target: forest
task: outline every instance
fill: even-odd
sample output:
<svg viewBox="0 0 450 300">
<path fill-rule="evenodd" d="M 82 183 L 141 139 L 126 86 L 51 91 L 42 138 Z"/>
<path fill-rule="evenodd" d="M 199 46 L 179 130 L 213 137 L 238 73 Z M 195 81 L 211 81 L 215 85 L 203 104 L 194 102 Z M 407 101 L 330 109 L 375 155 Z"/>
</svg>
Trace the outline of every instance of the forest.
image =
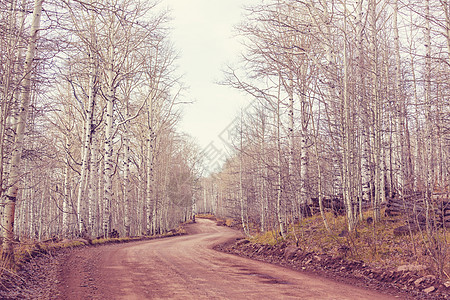
<svg viewBox="0 0 450 300">
<path fill-rule="evenodd" d="M 238 219 L 245 233 L 275 231 L 284 239 L 294 225 L 312 214 L 319 214 L 326 230 L 331 233 L 330 219 L 338 215 L 344 216 L 348 232 L 353 232 L 362 221 L 377 223 L 387 214 L 401 214 L 417 221 L 415 226 L 431 236 L 445 237 L 450 221 L 448 206 L 450 189 L 450 3 L 446 0 L 304 0 L 284 0 L 258 1 L 246 8 L 244 20 L 236 26 L 237 36 L 245 47 L 244 52 L 225 68 L 219 84 L 238 90 L 251 99 L 251 105 L 240 112 L 230 143 L 233 150 L 220 171 L 209 174 L 201 167 L 206 158 L 194 140 L 179 127 L 186 88 L 177 69 L 177 51 L 170 39 L 170 13 L 159 5 L 165 1 L 106 0 L 0 0 L 0 162 L 2 242 L 3 258 L 11 256 L 17 243 L 28 240 L 45 240 L 51 238 L 97 237 L 153 235 L 165 232 L 190 219 L 194 213 L 208 213 Z"/>
<path fill-rule="evenodd" d="M 448 229 L 450 225 L 449 184 L 450 160 L 450 104 L 449 100 L 450 26 L 450 2 L 441 0 L 411 1 L 393 0 L 387 1 L 318 1 L 266 1 L 248 8 L 245 20 L 236 27 L 245 49 L 238 62 L 227 67 L 221 84 L 237 89 L 253 99 L 251 106 L 241 111 L 234 129 L 232 146 L 236 153 L 228 158 L 222 170 L 201 181 L 205 190 L 202 210 L 223 216 L 238 218 L 245 233 L 250 237 L 256 232 L 275 231 L 274 237 L 298 239 L 297 224 L 313 214 L 319 214 L 328 236 L 347 235 L 330 227 L 336 216 L 345 216 L 346 231 L 358 236 L 357 227 L 380 223 L 384 216 L 399 216 L 408 222 L 405 226 L 394 229 L 394 233 L 404 233 L 410 236 L 410 250 L 417 239 L 428 243 L 428 249 L 438 249 L 441 274 L 448 256 Z"/>
<path fill-rule="evenodd" d="M 95 237 L 151 235 L 167 231 L 190 218 L 193 187 L 199 176 L 199 149 L 191 137 L 176 128 L 183 104 L 180 97 L 185 88 L 176 67 L 177 53 L 169 38 L 169 12 L 153 1 L 50 1 L 0 0 L 0 34 L 0 93 L 1 97 L 0 134 L 0 166 L 3 257 L 9 257 L 18 241 L 41 240 L 52 238 Z"/>
</svg>

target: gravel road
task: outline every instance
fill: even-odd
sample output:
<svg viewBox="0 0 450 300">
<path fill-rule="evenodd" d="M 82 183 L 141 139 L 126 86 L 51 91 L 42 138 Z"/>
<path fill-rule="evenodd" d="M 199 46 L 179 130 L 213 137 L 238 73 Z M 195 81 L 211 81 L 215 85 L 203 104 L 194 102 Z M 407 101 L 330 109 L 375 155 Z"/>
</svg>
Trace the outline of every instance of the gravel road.
<svg viewBox="0 0 450 300">
<path fill-rule="evenodd" d="M 240 233 L 230 228 L 218 226 L 211 220 L 198 219 L 196 224 L 189 225 L 187 228 L 189 235 L 165 239 L 81 249 L 67 256 L 61 267 L 57 298 L 64 299 L 359 299 L 396 299 L 389 296 L 327 279 L 273 265 L 211 250 L 214 245 L 238 237 Z"/>
</svg>

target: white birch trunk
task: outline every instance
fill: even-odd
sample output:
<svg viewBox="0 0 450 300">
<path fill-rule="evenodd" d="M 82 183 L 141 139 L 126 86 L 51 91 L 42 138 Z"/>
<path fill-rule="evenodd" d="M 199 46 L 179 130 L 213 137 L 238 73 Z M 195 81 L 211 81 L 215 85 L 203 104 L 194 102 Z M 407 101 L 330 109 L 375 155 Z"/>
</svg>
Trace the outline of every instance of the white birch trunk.
<svg viewBox="0 0 450 300">
<path fill-rule="evenodd" d="M 375 192 L 374 205 L 374 220 L 379 222 L 381 215 L 381 194 L 384 193 L 384 188 L 382 185 L 382 158 L 383 160 L 381 149 L 382 145 L 381 134 L 381 126 L 382 122 L 381 113 L 381 100 L 378 93 L 378 79 L 379 75 L 378 64 L 377 38 L 376 15 L 376 8 L 377 4 L 376 0 L 371 0 L 369 4 L 369 18 L 371 34 L 369 49 L 372 55 L 372 98 L 374 110 L 374 127 L 373 125 L 374 135 L 373 149 L 375 174 L 374 181 Z"/>
<path fill-rule="evenodd" d="M 105 144 L 105 150 L 104 159 L 105 163 L 104 168 L 104 195 L 103 228 L 103 235 L 108 238 L 111 231 L 111 204 L 113 193 L 112 186 L 113 164 L 113 121 L 115 89 L 114 84 L 114 51 L 113 38 L 111 35 L 111 43 L 108 50 L 109 52 L 108 56 L 107 77 L 106 88 L 107 86 L 106 97 L 107 106 L 106 109 Z"/>
<path fill-rule="evenodd" d="M 314 135 L 314 148 L 316 159 L 317 168 L 318 184 L 318 193 L 319 207 L 322 219 L 325 227 L 328 232 L 331 233 L 331 230 L 328 224 L 325 214 L 323 203 L 323 198 L 322 177 L 322 170 L 320 161 L 320 157 L 318 148 L 319 124 L 317 129 L 316 131 L 315 124 L 312 114 L 311 119 L 312 128 Z"/>
<path fill-rule="evenodd" d="M 130 218 L 131 211 L 129 194 L 131 194 L 131 186 L 129 180 L 130 153 L 130 148 L 127 129 L 125 129 L 124 146 L 124 158 L 123 162 L 124 166 L 123 165 L 124 170 L 123 177 L 123 190 L 124 206 L 125 204 L 124 211 L 124 222 L 125 236 L 130 236 L 131 219 Z"/>
<path fill-rule="evenodd" d="M 355 223 L 353 212 L 352 194 L 352 190 L 351 157 L 351 134 L 350 130 L 351 125 L 350 114 L 350 100 L 348 90 L 349 71 L 348 60 L 348 52 L 347 39 L 345 38 L 344 42 L 343 65 L 344 63 L 343 94 L 343 136 L 342 134 L 343 142 L 343 189 L 344 187 L 343 195 L 347 216 L 348 228 L 349 232 L 353 230 Z M 347 18 L 345 15 L 344 20 L 344 35 L 347 36 Z M 346 1 L 344 1 L 344 6 L 346 9 Z"/>
<path fill-rule="evenodd" d="M 261 137 L 260 148 L 261 154 L 259 158 L 259 175 L 258 177 L 260 181 L 260 193 L 261 209 L 260 213 L 261 217 L 261 224 L 260 228 L 261 232 L 264 232 L 265 228 L 267 204 L 265 194 L 265 181 L 267 177 L 267 170 L 264 165 L 265 151 L 265 122 L 263 113 L 261 113 Z"/>
<path fill-rule="evenodd" d="M 93 52 L 90 51 L 89 55 L 90 67 L 88 93 L 88 101 L 85 106 L 85 121 L 82 154 L 82 161 L 77 198 L 77 210 L 78 230 L 78 234 L 81 236 L 87 235 L 87 221 L 88 215 L 87 213 L 88 203 L 86 203 L 86 190 L 88 183 L 90 158 L 92 139 L 92 122 L 95 99 L 95 86 L 96 82 L 95 75 L 96 72 L 95 65 L 96 64 Z"/>
<path fill-rule="evenodd" d="M 276 120 L 276 131 L 277 153 L 277 193 L 276 210 L 278 225 L 281 234 L 284 238 L 285 235 L 283 222 L 282 209 L 282 196 L 283 192 L 282 171 L 281 134 L 281 118 L 280 103 L 281 101 L 280 96 L 281 82 L 279 82 L 277 99 Z M 281 77 L 281 73 L 279 76 Z"/>
<path fill-rule="evenodd" d="M 398 156 L 398 167 L 400 168 L 400 172 L 398 180 L 398 191 L 402 196 L 407 186 L 407 179 L 409 175 L 405 150 L 405 120 L 406 116 L 404 98 L 402 94 L 401 63 L 399 34 L 398 23 L 398 0 L 395 0 L 393 4 L 394 8 L 393 16 L 395 52 L 395 60 L 396 64 L 395 69 L 395 87 L 394 91 L 397 110 L 396 117 L 396 127 L 395 144 L 398 148 L 400 152 Z"/>
<path fill-rule="evenodd" d="M 20 178 L 20 165 L 23 146 L 23 142 L 30 101 L 31 91 L 31 78 L 35 65 L 34 61 L 36 50 L 36 46 L 39 34 L 42 6 L 44 0 L 36 0 L 34 4 L 33 17 L 31 28 L 30 39 L 26 54 L 24 72 L 24 79 L 22 84 L 21 97 L 21 105 L 17 119 L 17 125 L 15 133 L 14 148 L 11 158 L 9 177 L 8 184 L 8 188 L 4 196 L 5 207 L 4 211 L 3 226 L 5 233 L 3 240 L 3 258 L 8 262 L 13 263 L 13 250 L 15 207 Z"/>
<path fill-rule="evenodd" d="M 240 127 L 240 145 L 239 164 L 239 194 L 241 213 L 241 221 L 244 232 L 247 237 L 249 234 L 248 228 L 246 222 L 246 215 L 244 199 L 243 190 L 243 158 L 244 152 L 242 146 L 243 148 L 243 128 L 242 123 L 243 121 L 242 116 L 242 112 L 241 110 Z"/>
<path fill-rule="evenodd" d="M 64 173 L 63 201 L 62 222 L 62 233 L 63 237 L 68 237 L 69 231 L 70 214 L 72 213 L 72 208 L 70 208 L 71 201 L 70 200 L 71 193 L 70 192 L 70 169 L 69 162 L 70 158 L 68 153 L 70 145 L 70 141 L 68 136 L 66 136 L 66 149 Z"/>
<path fill-rule="evenodd" d="M 149 130 L 149 136 L 147 145 L 148 149 L 147 158 L 147 182 L 146 193 L 147 191 L 146 200 L 146 219 L 147 229 L 146 227 L 147 234 L 153 234 L 155 229 L 154 226 L 156 210 L 155 200 L 153 192 L 154 184 L 154 141 L 153 143 L 154 137 L 153 129 L 152 126 Z"/>
<path fill-rule="evenodd" d="M 360 130 L 361 134 L 360 139 L 360 148 L 361 153 L 360 157 L 361 181 L 361 187 L 362 195 L 360 195 L 361 199 L 366 202 L 370 202 L 370 183 L 371 179 L 369 145 L 368 129 L 364 120 L 368 115 L 364 108 L 366 102 L 364 97 L 365 93 L 365 82 L 364 57 L 363 46 L 364 34 L 363 30 L 364 28 L 362 20 L 363 16 L 363 1 L 359 0 L 357 3 L 357 35 L 358 43 L 357 41 L 358 57 L 358 79 L 360 87 L 358 90 L 358 96 L 360 112 L 360 121 L 361 119 Z M 362 206 L 360 202 L 360 208 Z"/>
<path fill-rule="evenodd" d="M 97 143 L 95 135 L 94 136 L 94 132 L 92 136 L 90 163 L 90 167 L 88 189 L 88 201 L 89 203 L 88 214 L 89 234 L 92 235 L 95 231 L 96 220 L 95 218 L 98 213 L 97 209 L 98 205 L 98 193 L 97 189 L 98 183 L 97 175 L 98 177 L 97 154 Z"/>
<path fill-rule="evenodd" d="M 425 132 L 426 136 L 425 141 L 425 170 L 426 194 L 425 198 L 426 204 L 426 216 L 427 230 L 430 231 L 430 218 L 429 214 L 430 200 L 433 187 L 434 170 L 433 143 L 433 132 L 431 108 L 432 107 L 431 98 L 431 32 L 430 17 L 431 19 L 430 10 L 430 0 L 425 0 L 425 47 L 426 51 L 425 60 L 425 72 L 424 76 L 425 80 L 424 92 L 425 100 Z"/>
<path fill-rule="evenodd" d="M 300 99 L 301 99 L 301 126 L 300 149 L 300 202 L 303 206 L 308 203 L 307 179 L 308 177 L 308 153 L 307 144 L 308 128 L 309 118 L 308 113 L 309 105 L 306 99 L 306 94 L 305 83 L 302 83 Z M 306 66 L 302 64 L 301 71 L 302 75 L 306 78 Z"/>
<path fill-rule="evenodd" d="M 10 156 L 4 152 L 7 140 L 14 140 L 14 137 L 11 132 L 8 135 L 8 127 L 14 128 L 17 117 L 17 109 L 20 89 L 17 88 L 14 92 L 14 81 L 20 82 L 22 74 L 20 74 L 20 63 L 23 58 L 23 51 L 21 46 L 21 42 L 23 29 L 25 20 L 25 0 L 22 0 L 20 17 L 19 18 L 19 35 L 9 37 L 9 47 L 8 52 L 6 55 L 7 61 L 3 69 L 4 70 L 0 80 L 3 81 L 2 95 L 0 94 L 1 119 L 0 124 L 0 182 L 1 192 L 5 191 L 7 187 L 8 174 L 9 170 Z M 12 29 L 16 26 L 16 14 L 12 13 L 9 16 L 9 28 Z M 10 8 L 12 12 L 17 9 L 17 1 L 11 1 Z M 0 206 L 0 214 L 2 220 L 3 218 L 3 206 Z"/>
</svg>

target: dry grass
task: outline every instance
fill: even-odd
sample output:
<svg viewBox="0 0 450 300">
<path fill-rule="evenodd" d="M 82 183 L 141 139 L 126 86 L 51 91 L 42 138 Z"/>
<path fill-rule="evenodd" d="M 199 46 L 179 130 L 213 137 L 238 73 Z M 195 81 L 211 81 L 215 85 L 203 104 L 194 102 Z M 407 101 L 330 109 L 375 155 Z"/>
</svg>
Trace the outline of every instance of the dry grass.
<svg viewBox="0 0 450 300">
<path fill-rule="evenodd" d="M 216 220 L 216 216 L 212 214 L 198 214 L 194 216 L 197 218 L 208 219 L 212 220 Z"/>
<path fill-rule="evenodd" d="M 91 240 L 80 239 L 70 240 L 64 240 L 56 242 L 44 242 L 26 241 L 16 244 L 14 248 L 14 254 L 13 265 L 9 267 L 5 267 L 6 263 L 5 261 L 0 259 L 0 277 L 4 269 L 8 269 L 14 272 L 21 268 L 23 265 L 33 257 L 40 254 L 46 254 L 63 249 L 79 247 L 89 245 L 98 245 L 116 243 L 123 243 L 144 240 L 154 239 L 186 234 L 186 232 L 182 225 L 176 229 L 160 235 L 152 236 L 125 237 L 121 238 L 103 238 Z"/>
<path fill-rule="evenodd" d="M 256 243 L 272 245 L 283 242 L 294 244 L 298 242 L 299 247 L 308 252 L 324 253 L 335 256 L 343 256 L 351 260 L 360 260 L 375 267 L 386 268 L 393 268 L 406 264 L 424 264 L 428 266 L 431 272 L 441 277 L 447 277 L 450 273 L 450 250 L 448 246 L 450 239 L 450 231 L 443 229 L 436 230 L 430 235 L 420 231 L 410 235 L 398 236 L 394 234 L 394 228 L 405 224 L 403 217 L 391 218 L 384 217 L 379 223 L 366 222 L 372 214 L 369 210 L 364 215 L 363 220 L 359 222 L 354 232 L 348 234 L 345 216 L 334 217 L 331 213 L 326 213 L 331 229 L 331 234 L 327 232 L 319 215 L 303 219 L 300 223 L 290 227 L 285 240 L 280 237 L 274 230 L 254 235 L 249 241 Z"/>
</svg>

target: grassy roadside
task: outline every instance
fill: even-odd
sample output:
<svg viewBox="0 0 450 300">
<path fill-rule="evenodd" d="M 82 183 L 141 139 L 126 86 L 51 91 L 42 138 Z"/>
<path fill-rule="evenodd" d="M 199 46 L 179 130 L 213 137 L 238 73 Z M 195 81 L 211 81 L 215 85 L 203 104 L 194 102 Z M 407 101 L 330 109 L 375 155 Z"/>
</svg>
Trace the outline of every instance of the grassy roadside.
<svg viewBox="0 0 450 300">
<path fill-rule="evenodd" d="M 132 242 L 158 239 L 182 235 L 186 234 L 184 227 L 188 222 L 182 224 L 177 228 L 166 233 L 152 236 L 140 236 L 116 238 L 102 238 L 89 240 L 89 239 L 78 238 L 74 239 L 52 240 L 40 242 L 34 241 L 26 241 L 15 244 L 14 255 L 14 266 L 12 268 L 6 268 L 5 263 L 0 260 L 0 281 L 3 272 L 14 273 L 20 269 L 33 258 L 39 255 L 46 254 L 52 254 L 65 249 L 71 249 L 79 247 L 99 246 L 109 244 L 127 243 Z"/>
<path fill-rule="evenodd" d="M 397 268 L 402 265 L 413 264 L 427 266 L 428 273 L 446 280 L 450 280 L 450 251 L 449 247 L 450 237 L 450 230 L 439 229 L 431 236 L 422 231 L 398 235 L 394 233 L 394 228 L 404 225 L 404 219 L 400 217 L 385 217 L 378 223 L 371 222 L 371 211 L 366 211 L 363 220 L 359 222 L 354 232 L 348 233 L 344 216 L 335 217 L 330 213 L 326 214 L 332 233 L 327 232 L 319 215 L 303 219 L 300 223 L 290 227 L 285 240 L 274 231 L 270 231 L 262 233 L 255 233 L 247 239 L 253 243 L 274 245 L 284 243 L 298 245 L 303 251 L 329 255 L 337 257 L 342 257 L 348 260 L 361 261 L 379 268 Z"/>
<path fill-rule="evenodd" d="M 373 212 L 367 211 L 354 232 L 347 232 L 346 220 L 344 216 L 334 216 L 330 213 L 325 214 L 332 232 L 326 230 L 320 215 L 306 218 L 295 224 L 290 226 L 284 239 L 276 230 L 259 232 L 254 224 L 250 224 L 251 232 L 250 236 L 245 239 L 236 241 L 230 244 L 217 247 L 218 250 L 297 269 L 310 271 L 328 275 L 334 278 L 345 278 L 345 282 L 352 282 L 380 290 L 396 290 L 407 298 L 412 297 L 419 299 L 450 299 L 450 250 L 449 246 L 450 234 L 448 229 L 437 229 L 431 235 L 423 231 L 401 234 L 396 233 L 394 229 L 405 225 L 405 219 L 401 217 L 383 217 L 380 222 L 374 223 L 371 218 Z M 241 229 L 239 222 L 229 219 L 219 219 L 217 224 Z"/>
</svg>

